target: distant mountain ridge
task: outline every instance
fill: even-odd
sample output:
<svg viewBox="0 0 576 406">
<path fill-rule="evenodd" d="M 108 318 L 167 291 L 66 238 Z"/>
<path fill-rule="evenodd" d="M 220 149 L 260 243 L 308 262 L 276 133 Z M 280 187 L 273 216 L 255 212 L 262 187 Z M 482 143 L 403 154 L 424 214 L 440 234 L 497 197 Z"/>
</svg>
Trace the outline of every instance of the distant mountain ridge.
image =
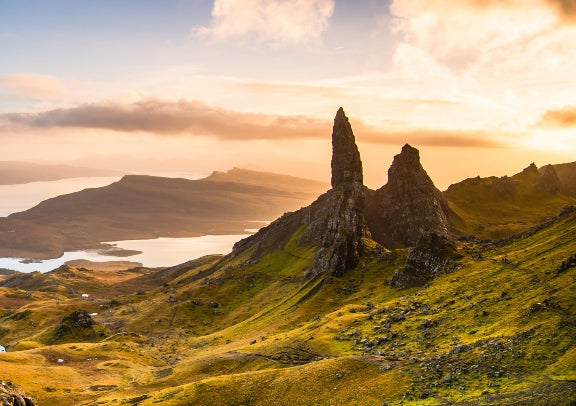
<svg viewBox="0 0 576 406">
<path fill-rule="evenodd" d="M 100 169 L 67 165 L 43 164 L 13 161 L 0 161 L 0 185 L 9 185 L 22 184 L 40 181 L 52 181 L 72 178 L 85 177 L 94 177 L 121 176 L 123 172 L 112 170 Z"/>
<path fill-rule="evenodd" d="M 206 179 L 194 180 L 138 175 L 126 175 L 119 181 L 104 187 L 87 189 L 49 199 L 28 210 L 0 219 L 0 256 L 11 256 L 44 259 L 58 257 L 65 251 L 99 247 L 101 241 L 114 241 L 130 239 L 148 239 L 160 237 L 189 237 L 210 234 L 242 234 L 246 228 L 255 228 L 249 221 L 259 221 L 272 219 L 287 211 L 295 210 L 308 203 L 329 187 L 325 183 L 280 175 L 235 169 L 228 173 L 219 173 Z"/>
</svg>

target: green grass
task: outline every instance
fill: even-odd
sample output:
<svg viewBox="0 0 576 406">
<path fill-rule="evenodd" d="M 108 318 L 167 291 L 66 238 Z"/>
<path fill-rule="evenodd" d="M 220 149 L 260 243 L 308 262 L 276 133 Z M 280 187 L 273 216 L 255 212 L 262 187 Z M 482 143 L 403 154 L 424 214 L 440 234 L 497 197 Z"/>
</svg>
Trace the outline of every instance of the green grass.
<svg viewBox="0 0 576 406">
<path fill-rule="evenodd" d="M 149 284 L 125 281 L 126 294 L 110 301 L 109 291 L 95 289 L 92 301 L 36 292 L 3 302 L 8 312 L 2 315 L 2 344 L 14 347 L 0 358 L 3 379 L 13 381 L 43 404 L 83 405 L 152 404 L 300 405 L 394 405 L 405 404 L 428 405 L 464 402 L 475 404 L 514 404 L 532 397 L 542 404 L 560 404 L 574 393 L 576 376 L 576 267 L 557 275 L 555 268 L 576 251 L 576 216 L 572 216 L 502 245 L 476 246 L 471 243 L 461 243 L 457 270 L 431 281 L 426 286 L 408 289 L 393 289 L 387 284 L 395 270 L 403 265 L 408 250 L 363 255 L 359 265 L 341 277 L 305 279 L 303 274 L 311 266 L 315 247 L 298 247 L 299 232 L 292 236 L 286 247 L 264 256 L 254 264 L 247 253 L 234 258 L 214 258 L 179 275 L 161 286 Z M 51 343 L 49 339 L 62 318 L 80 308 L 99 313 L 95 318 L 107 336 L 96 342 L 88 337 L 76 337 L 77 342 Z M 216 264 L 218 269 L 207 278 L 194 278 Z M 468 253 L 482 251 L 483 260 L 473 260 Z M 2 295 L 21 294 L 14 290 L 3 290 Z M 218 303 L 217 308 L 207 305 L 211 300 Z"/>
</svg>

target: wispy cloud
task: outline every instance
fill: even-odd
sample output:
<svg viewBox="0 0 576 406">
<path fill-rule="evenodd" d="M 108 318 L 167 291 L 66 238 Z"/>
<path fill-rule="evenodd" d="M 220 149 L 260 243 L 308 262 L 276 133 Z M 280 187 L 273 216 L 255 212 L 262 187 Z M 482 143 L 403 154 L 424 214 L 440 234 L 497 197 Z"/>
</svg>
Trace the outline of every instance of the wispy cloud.
<svg viewBox="0 0 576 406">
<path fill-rule="evenodd" d="M 390 129 L 386 130 L 379 130 L 372 127 L 361 125 L 358 132 L 360 135 L 359 140 L 365 142 L 380 144 L 398 145 L 406 143 L 411 143 L 424 146 L 447 147 L 491 148 L 496 148 L 508 146 L 503 140 L 515 136 L 508 134 L 496 134 L 478 130 L 427 129 L 417 128 L 401 130 Z"/>
<path fill-rule="evenodd" d="M 112 102 L 85 104 L 72 108 L 58 109 L 36 113 L 16 113 L 0 115 L 0 119 L 10 123 L 39 128 L 61 127 L 103 129 L 121 132 L 145 132 L 160 135 L 204 135 L 233 140 L 297 138 L 317 138 L 326 133 L 326 121 L 303 116 L 286 116 L 244 113 L 212 106 L 198 101 L 181 100 L 177 101 L 169 101 L 154 99 L 148 99 L 129 104 Z"/>
<path fill-rule="evenodd" d="M 212 20 L 209 26 L 194 27 L 193 32 L 203 38 L 216 40 L 243 39 L 254 39 L 260 42 L 269 43 L 276 46 L 295 45 L 306 43 L 317 40 L 327 27 L 334 10 L 335 0 L 215 0 L 212 12 Z"/>
<path fill-rule="evenodd" d="M 3 89 L 18 97 L 37 99 L 42 99 L 60 97 L 66 95 L 68 92 L 63 83 L 56 77 L 46 75 L 30 74 L 17 74 L 0 77 L 0 89 Z"/>
<path fill-rule="evenodd" d="M 566 106 L 560 109 L 555 109 L 546 111 L 542 116 L 540 120 L 536 125 L 537 127 L 558 128 L 576 127 L 576 106 Z"/>
<path fill-rule="evenodd" d="M 175 101 L 149 99 L 129 104 L 111 102 L 81 105 L 73 108 L 52 110 L 38 113 L 16 113 L 0 115 L 0 119 L 4 124 L 46 129 L 57 128 L 83 128 L 109 130 L 127 133 L 142 132 L 165 136 L 209 136 L 224 140 L 274 140 L 297 139 L 325 139 L 331 132 L 332 120 L 318 118 L 302 115 L 278 115 L 249 113 L 234 111 L 208 105 L 198 101 L 183 100 Z M 359 141 L 378 144 L 398 145 L 409 142 L 430 146 L 491 147 L 503 146 L 504 144 L 485 132 L 472 130 L 426 129 L 417 128 L 377 127 L 356 119 L 352 119 L 352 125 Z"/>
</svg>

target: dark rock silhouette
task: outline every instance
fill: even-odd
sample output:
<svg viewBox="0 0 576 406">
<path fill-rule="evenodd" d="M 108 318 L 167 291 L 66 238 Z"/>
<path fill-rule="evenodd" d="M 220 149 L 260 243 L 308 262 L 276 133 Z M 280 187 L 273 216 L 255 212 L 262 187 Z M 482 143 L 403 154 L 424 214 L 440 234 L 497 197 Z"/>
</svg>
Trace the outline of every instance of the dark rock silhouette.
<svg viewBox="0 0 576 406">
<path fill-rule="evenodd" d="M 248 250 L 252 252 L 252 260 L 256 260 L 270 251 L 284 246 L 292 235 L 303 227 L 302 235 L 297 243 L 301 246 L 315 246 L 319 248 L 315 255 L 312 266 L 307 272 L 307 277 L 320 274 L 340 275 L 357 265 L 361 253 L 362 237 L 369 236 L 364 219 L 364 201 L 365 189 L 363 185 L 362 164 L 351 126 L 342 108 L 340 108 L 335 116 L 332 138 L 333 151 L 332 164 L 332 189 L 322 195 L 312 204 L 295 212 L 286 214 L 254 235 L 235 244 L 232 255 L 237 255 Z"/>
<path fill-rule="evenodd" d="M 424 285 L 429 280 L 441 274 L 450 272 L 455 269 L 455 260 L 461 257 L 456 251 L 455 245 L 446 236 L 433 232 L 428 232 L 421 235 L 416 245 L 408 254 L 404 268 L 396 270 L 390 281 L 390 286 L 395 287 L 404 288 Z"/>
<path fill-rule="evenodd" d="M 423 232 L 428 232 L 432 231 L 440 235 L 448 236 L 452 228 L 449 216 L 450 210 L 447 203 L 442 194 L 434 185 L 432 181 L 420 163 L 419 151 L 406 143 L 400 154 L 396 155 L 388 173 L 388 183 L 376 191 L 369 194 L 366 205 L 366 219 L 373 239 L 387 248 L 414 246 Z"/>
</svg>

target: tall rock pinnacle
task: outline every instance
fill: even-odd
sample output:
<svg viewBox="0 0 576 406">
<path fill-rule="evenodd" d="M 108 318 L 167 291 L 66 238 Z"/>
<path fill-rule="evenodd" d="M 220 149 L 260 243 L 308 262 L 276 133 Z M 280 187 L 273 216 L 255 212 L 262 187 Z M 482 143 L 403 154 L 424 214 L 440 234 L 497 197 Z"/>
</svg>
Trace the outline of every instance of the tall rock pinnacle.
<svg viewBox="0 0 576 406">
<path fill-rule="evenodd" d="M 256 260 L 272 250 L 282 248 L 295 233 L 301 233 L 298 240 L 299 246 L 318 247 L 310 268 L 306 272 L 307 276 L 326 275 L 341 275 L 358 264 L 362 248 L 362 238 L 369 236 L 364 218 L 365 190 L 362 181 L 362 164 L 351 126 L 342 108 L 340 108 L 335 116 L 332 138 L 333 152 L 332 163 L 332 189 L 322 195 L 312 204 L 293 213 L 286 214 L 256 234 L 235 244 L 232 256 L 248 251 L 253 252 L 252 260 Z"/>
<path fill-rule="evenodd" d="M 331 163 L 332 173 L 331 185 L 334 189 L 344 184 L 357 182 L 363 184 L 363 179 L 362 164 L 359 152 L 355 142 L 355 138 L 349 121 L 345 114 L 341 106 L 335 116 L 332 137 L 333 154 Z"/>
<path fill-rule="evenodd" d="M 361 238 L 369 235 L 364 218 L 365 191 L 363 184 L 362 164 L 351 126 L 342 108 L 339 108 L 335 118 L 332 136 L 333 154 L 331 163 L 332 171 L 332 189 L 311 206 L 311 215 L 303 240 L 315 235 L 315 246 L 319 243 L 320 247 L 315 256 L 311 270 L 311 274 L 320 274 L 341 275 L 347 270 L 357 265 L 361 254 Z M 324 199 L 322 204 L 317 203 Z"/>
<path fill-rule="evenodd" d="M 450 210 L 447 203 L 441 193 L 434 185 L 432 181 L 420 163 L 419 151 L 406 143 L 400 154 L 396 155 L 388 172 L 388 183 L 373 194 L 367 204 L 366 215 L 372 237 L 378 242 L 386 247 L 391 248 L 402 246 L 414 246 L 422 233 L 431 231 L 444 236 L 449 235 L 451 228 L 449 217 Z"/>
</svg>

